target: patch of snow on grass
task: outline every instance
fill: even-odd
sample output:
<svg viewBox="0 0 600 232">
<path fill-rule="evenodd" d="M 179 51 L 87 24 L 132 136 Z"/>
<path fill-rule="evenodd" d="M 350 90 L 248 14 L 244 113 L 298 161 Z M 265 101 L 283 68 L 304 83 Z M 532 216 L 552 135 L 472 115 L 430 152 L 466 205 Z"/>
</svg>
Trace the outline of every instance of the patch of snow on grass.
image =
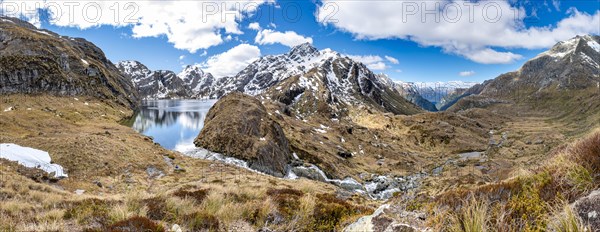
<svg viewBox="0 0 600 232">
<path fill-rule="evenodd" d="M 44 151 L 32 148 L 19 146 L 19 145 L 7 143 L 2 143 L 0 146 L 0 157 L 11 161 L 15 161 L 24 166 L 31 168 L 37 168 L 45 171 L 49 173 L 55 173 L 55 177 L 68 177 L 64 170 L 63 167 L 57 164 L 52 164 L 51 159 L 48 153 Z"/>
<path fill-rule="evenodd" d="M 315 128 L 314 130 L 319 133 L 326 133 L 326 131 L 322 129 Z"/>
</svg>

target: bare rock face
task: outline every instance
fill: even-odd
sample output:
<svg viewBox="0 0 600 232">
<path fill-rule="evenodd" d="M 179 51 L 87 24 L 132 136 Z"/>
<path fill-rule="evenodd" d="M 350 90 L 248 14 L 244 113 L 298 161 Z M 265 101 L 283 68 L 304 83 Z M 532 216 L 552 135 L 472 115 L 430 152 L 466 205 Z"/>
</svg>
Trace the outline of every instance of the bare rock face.
<svg viewBox="0 0 600 232">
<path fill-rule="evenodd" d="M 61 36 L 50 31 L 37 29 L 32 25 L 15 18 L 0 17 L 0 94 L 11 94 L 16 93 L 33 94 L 40 93 L 64 96 L 86 95 L 115 102 L 132 107 L 137 106 L 138 94 L 131 82 L 119 72 L 115 66 L 107 59 L 101 49 L 84 39 Z"/>
<path fill-rule="evenodd" d="M 283 177 L 286 173 L 286 166 L 291 159 L 291 155 L 288 142 L 280 125 L 271 118 L 266 109 L 257 99 L 245 94 L 235 92 L 225 96 L 214 105 L 207 114 L 203 128 L 199 135 L 195 141 L 195 145 L 203 148 L 247 161 L 251 168 L 279 177 Z"/>
<path fill-rule="evenodd" d="M 592 228 L 600 228 L 600 190 L 595 190 L 587 196 L 581 198 L 577 200 L 574 204 L 576 213 L 582 219 L 584 223 L 588 225 Z"/>
</svg>

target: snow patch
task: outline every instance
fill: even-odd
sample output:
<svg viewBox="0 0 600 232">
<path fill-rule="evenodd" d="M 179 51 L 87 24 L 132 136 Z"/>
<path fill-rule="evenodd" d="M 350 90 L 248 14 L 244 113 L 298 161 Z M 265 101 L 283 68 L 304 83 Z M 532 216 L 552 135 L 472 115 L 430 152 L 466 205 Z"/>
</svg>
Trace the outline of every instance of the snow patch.
<svg viewBox="0 0 600 232">
<path fill-rule="evenodd" d="M 600 44 L 593 40 L 591 40 L 587 42 L 588 46 L 589 46 L 593 49 L 598 53 L 600 53 Z"/>
<path fill-rule="evenodd" d="M 19 146 L 19 145 L 8 143 L 2 143 L 0 146 L 0 157 L 11 161 L 15 161 L 24 166 L 31 168 L 37 168 L 45 171 L 49 173 L 54 173 L 55 177 L 68 177 L 64 170 L 63 167 L 57 164 L 52 164 L 50 156 L 47 152 L 40 150 L 32 148 Z"/>
</svg>

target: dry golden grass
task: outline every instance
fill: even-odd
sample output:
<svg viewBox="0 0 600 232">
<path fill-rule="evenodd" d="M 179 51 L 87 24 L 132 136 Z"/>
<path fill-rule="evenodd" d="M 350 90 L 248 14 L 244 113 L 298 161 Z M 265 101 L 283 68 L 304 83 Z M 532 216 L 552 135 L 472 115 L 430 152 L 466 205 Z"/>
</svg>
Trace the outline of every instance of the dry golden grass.
<svg viewBox="0 0 600 232">
<path fill-rule="evenodd" d="M 551 152 L 551 157 L 540 165 L 521 172 L 518 176 L 504 181 L 473 188 L 463 188 L 446 192 L 436 197 L 435 201 L 431 202 L 429 212 L 434 215 L 429 219 L 432 226 L 442 231 L 448 228 L 454 231 L 544 231 L 549 227 L 559 231 L 583 231 L 586 227 L 568 205 L 577 199 L 587 194 L 600 186 L 599 171 L 596 167 L 598 157 L 600 153 L 600 130 L 596 130 L 588 135 L 565 146 L 560 147 Z M 559 212 L 554 208 L 561 208 Z"/>
<path fill-rule="evenodd" d="M 85 97 L 74 98 L 45 96 L 8 95 L 0 101 L 0 110 L 12 106 L 17 110 L 0 113 L 0 143 L 11 142 L 48 151 L 54 161 L 66 168 L 69 177 L 54 183 L 37 182 L 19 173 L 16 164 L 0 160 L 0 231 L 71 231 L 94 230 L 105 231 L 124 226 L 150 226 L 148 219 L 167 229 L 178 223 L 185 231 L 249 229 L 254 230 L 267 226 L 274 229 L 294 228 L 308 230 L 315 219 L 315 206 L 319 201 L 326 206 L 330 200 L 317 198 L 318 194 L 332 194 L 338 189 L 331 185 L 304 179 L 296 180 L 286 180 L 252 172 L 238 167 L 189 158 L 166 150 L 155 144 L 148 138 L 117 122 L 130 115 L 131 111 L 122 107 Z M 280 217 L 282 209 L 277 199 L 267 194 L 269 189 L 283 189 L 299 190 L 304 195 L 299 200 L 301 210 L 297 210 L 288 217 Z M 338 228 L 358 216 L 370 213 L 368 208 L 361 211 L 352 210 L 342 217 L 333 216 L 337 221 L 330 226 Z M 154 166 L 164 171 L 166 175 L 158 179 L 150 179 L 145 172 L 147 166 Z M 172 172 L 163 160 L 165 156 L 174 158 L 174 163 L 184 168 L 186 172 Z M 360 203 L 341 201 L 331 206 L 351 208 Z M 73 194 L 75 189 L 85 189 L 84 195 Z M 95 185 L 96 181 L 102 182 L 102 187 Z"/>
<path fill-rule="evenodd" d="M 555 232 L 584 232 L 593 231 L 589 225 L 585 225 L 579 216 L 575 213 L 573 209 L 570 205 L 565 203 L 562 207 L 558 207 L 554 217 L 552 219 L 549 226 L 550 229 Z"/>
</svg>

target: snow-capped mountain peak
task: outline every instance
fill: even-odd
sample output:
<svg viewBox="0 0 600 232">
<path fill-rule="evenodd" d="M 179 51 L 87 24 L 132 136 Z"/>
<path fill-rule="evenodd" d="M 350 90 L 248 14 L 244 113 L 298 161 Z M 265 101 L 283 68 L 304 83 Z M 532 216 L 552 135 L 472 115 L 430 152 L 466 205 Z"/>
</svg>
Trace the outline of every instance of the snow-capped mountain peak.
<svg viewBox="0 0 600 232">
<path fill-rule="evenodd" d="M 288 56 L 293 59 L 297 57 L 304 57 L 313 55 L 317 55 L 319 52 L 319 50 L 307 42 L 293 47 L 288 53 Z"/>
<path fill-rule="evenodd" d="M 583 53 L 590 52 L 600 53 L 600 40 L 598 36 L 584 35 L 582 36 L 577 36 L 571 39 L 564 41 L 559 42 L 555 45 L 549 50 L 539 54 L 536 58 L 547 56 L 555 58 L 563 58 L 568 55 L 577 53 L 586 47 L 590 50 Z"/>
<path fill-rule="evenodd" d="M 184 81 L 186 81 L 190 78 L 194 77 L 195 76 L 204 76 L 205 74 L 206 73 L 202 70 L 201 65 L 197 64 L 193 65 L 187 65 L 177 76 Z"/>
<path fill-rule="evenodd" d="M 201 69 L 199 65 L 191 65 L 186 67 L 181 73 L 177 74 L 168 70 L 163 70 L 151 71 L 144 65 L 137 61 L 122 61 L 117 64 L 117 66 L 122 73 L 130 77 L 132 82 L 136 87 L 142 96 L 142 97 L 147 99 L 164 98 L 189 98 L 194 97 L 194 93 L 198 92 L 197 88 L 204 78 L 205 79 L 212 78 L 212 75 L 206 73 Z"/>
<path fill-rule="evenodd" d="M 151 74 L 151 70 L 149 70 L 146 66 L 139 62 L 134 60 L 129 60 L 127 61 L 122 61 L 118 63 L 116 65 L 119 70 L 123 73 L 129 76 L 135 84 L 141 80 L 139 79 L 141 79 Z"/>
</svg>

